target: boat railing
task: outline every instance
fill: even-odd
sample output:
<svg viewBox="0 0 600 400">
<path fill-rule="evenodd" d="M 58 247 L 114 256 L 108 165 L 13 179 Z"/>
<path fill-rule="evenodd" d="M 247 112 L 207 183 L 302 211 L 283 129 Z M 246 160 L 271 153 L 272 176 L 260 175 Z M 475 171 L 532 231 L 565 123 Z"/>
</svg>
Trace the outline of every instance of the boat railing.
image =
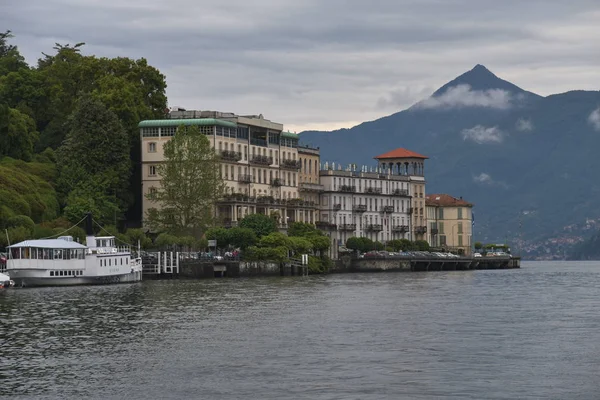
<svg viewBox="0 0 600 400">
<path fill-rule="evenodd" d="M 102 247 L 89 249 L 91 254 L 105 254 L 124 253 L 128 253 L 132 252 L 130 246 L 122 246 L 118 247 Z"/>
</svg>

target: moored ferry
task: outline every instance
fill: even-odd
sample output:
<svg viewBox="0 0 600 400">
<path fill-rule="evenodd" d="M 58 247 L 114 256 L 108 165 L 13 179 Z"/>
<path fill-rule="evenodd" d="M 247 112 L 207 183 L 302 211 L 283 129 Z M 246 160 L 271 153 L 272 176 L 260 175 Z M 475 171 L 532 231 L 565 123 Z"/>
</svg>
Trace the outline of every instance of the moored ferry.
<svg viewBox="0 0 600 400">
<path fill-rule="evenodd" d="M 91 213 L 86 217 L 86 245 L 75 242 L 71 236 L 62 236 L 56 239 L 28 240 L 8 246 L 9 253 L 6 272 L 14 282 L 16 286 L 56 286 L 134 282 L 142 280 L 142 265 L 141 258 L 133 257 L 129 247 L 116 247 L 114 236 L 107 236 L 97 237 L 93 234 Z"/>
</svg>

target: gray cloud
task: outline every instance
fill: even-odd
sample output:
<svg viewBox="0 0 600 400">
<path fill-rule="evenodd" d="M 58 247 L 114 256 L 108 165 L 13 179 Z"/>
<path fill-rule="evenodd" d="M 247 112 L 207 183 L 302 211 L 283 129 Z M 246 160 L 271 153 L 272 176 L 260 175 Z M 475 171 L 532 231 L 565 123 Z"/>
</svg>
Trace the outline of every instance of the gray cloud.
<svg viewBox="0 0 600 400">
<path fill-rule="evenodd" d="M 499 181 L 494 180 L 489 174 L 483 172 L 481 173 L 473 176 L 473 181 L 478 184 L 482 185 L 493 186 L 501 187 L 505 189 L 509 187 L 505 182 Z"/>
<path fill-rule="evenodd" d="M 463 140 L 469 140 L 473 141 L 478 144 L 495 143 L 501 143 L 504 139 L 505 133 L 495 126 L 493 127 L 487 127 L 478 125 L 468 129 L 464 129 L 461 133 Z"/>
<path fill-rule="evenodd" d="M 529 119 L 520 118 L 517 122 L 516 121 L 515 128 L 520 132 L 531 132 L 534 128 L 533 122 Z"/>
<path fill-rule="evenodd" d="M 415 108 L 424 108 L 445 109 L 469 107 L 480 107 L 500 109 L 506 109 L 511 107 L 512 96 L 510 92 L 498 89 L 486 90 L 484 91 L 472 90 L 469 84 L 461 84 L 447 89 L 444 93 L 439 96 L 429 98 L 418 103 Z"/>
<path fill-rule="evenodd" d="M 215 109 L 245 113 L 260 113 L 291 128 L 342 126 L 376 118 L 410 105 L 429 94 L 424 88 L 439 87 L 480 62 L 500 76 L 526 89 L 545 94 L 572 89 L 595 89 L 600 77 L 600 53 L 596 51 L 600 33 L 596 27 L 600 14 L 600 4 L 595 0 L 533 0 L 525 2 L 518 0 L 457 0 L 441 2 L 437 0 L 383 0 L 374 4 L 357 0 L 330 0 L 326 1 L 258 0 L 250 2 L 238 0 L 129 0 L 29 0 L 0 2 L 0 26 L 14 30 L 16 42 L 30 63 L 35 63 L 42 51 L 49 52 L 55 42 L 66 43 L 87 42 L 84 53 L 105 56 L 145 57 L 167 76 L 169 102 L 190 108 Z M 489 94 L 478 99 L 497 104 L 498 98 Z"/>
<path fill-rule="evenodd" d="M 600 107 L 598 107 L 598 108 L 591 112 L 588 118 L 588 122 L 593 126 L 595 130 L 599 130 L 600 132 Z"/>
</svg>

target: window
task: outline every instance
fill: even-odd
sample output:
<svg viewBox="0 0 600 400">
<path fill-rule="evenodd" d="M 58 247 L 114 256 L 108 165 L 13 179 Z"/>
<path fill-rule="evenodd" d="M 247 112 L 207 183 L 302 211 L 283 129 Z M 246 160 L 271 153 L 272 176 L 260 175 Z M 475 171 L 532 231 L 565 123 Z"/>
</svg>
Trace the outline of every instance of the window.
<svg viewBox="0 0 600 400">
<path fill-rule="evenodd" d="M 438 211 L 438 219 L 444 219 L 444 210 L 443 208 L 439 208 Z"/>
<path fill-rule="evenodd" d="M 156 142 L 151 142 L 149 143 L 148 144 L 148 151 L 149 153 L 153 153 L 156 152 Z"/>
<path fill-rule="evenodd" d="M 457 219 L 463 219 L 463 209 L 459 207 L 457 210 L 458 210 L 458 215 Z"/>
<path fill-rule="evenodd" d="M 458 232 L 456 233 L 461 234 L 463 233 L 463 226 L 462 222 L 458 222 Z"/>
<path fill-rule="evenodd" d="M 54 271 L 50 271 L 50 276 L 54 276 Z"/>
<path fill-rule="evenodd" d="M 463 235 L 459 235 L 458 238 L 458 246 L 463 246 Z"/>
<path fill-rule="evenodd" d="M 148 176 L 156 176 L 156 166 L 154 165 L 150 165 L 149 168 Z"/>
</svg>

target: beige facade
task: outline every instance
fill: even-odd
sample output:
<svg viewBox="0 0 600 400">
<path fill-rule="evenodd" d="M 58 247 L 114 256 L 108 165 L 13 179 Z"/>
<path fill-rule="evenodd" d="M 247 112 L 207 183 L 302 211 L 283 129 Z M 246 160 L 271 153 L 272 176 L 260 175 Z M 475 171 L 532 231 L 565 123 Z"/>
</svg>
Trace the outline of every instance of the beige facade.
<svg viewBox="0 0 600 400">
<path fill-rule="evenodd" d="M 425 187 L 423 160 L 427 158 L 400 148 L 393 152 L 394 158 L 385 158 L 386 155 L 375 157 L 379 162 L 377 167 L 367 167 L 357 168 L 353 165 L 343 169 L 338 165 L 326 163 L 320 172 L 320 183 L 324 189 L 320 197 L 318 227 L 331 238 L 331 257 L 337 258 L 339 250 L 350 237 L 366 237 L 374 241 L 385 243 L 391 240 L 404 239 L 415 240 L 424 237 L 424 232 L 415 229 L 413 223 L 413 210 L 422 200 L 424 208 Z M 424 215 L 419 211 L 415 220 L 420 226 L 426 226 Z M 419 160 L 420 167 L 407 167 L 407 163 L 417 162 L 413 160 Z"/>
<path fill-rule="evenodd" d="M 142 138 L 142 165 L 143 171 L 142 182 L 144 218 L 149 208 L 160 206 L 151 202 L 144 196 L 160 184 L 160 178 L 156 173 L 156 166 L 165 159 L 161 148 L 175 133 L 179 125 L 192 125 L 199 126 L 202 132 L 208 136 L 214 149 L 221 157 L 220 170 L 226 186 L 223 200 L 216 205 L 217 214 L 225 226 L 235 226 L 240 219 L 251 213 L 260 213 L 277 216 L 282 229 L 289 223 L 295 221 L 309 222 L 314 215 L 316 208 L 315 204 L 302 201 L 299 196 L 300 166 L 298 151 L 298 135 L 283 131 L 283 125 L 264 119 L 263 115 L 253 116 L 239 116 L 234 114 L 209 111 L 180 111 L 171 113 L 171 119 L 143 121 L 139 124 Z"/>
<path fill-rule="evenodd" d="M 461 251 L 467 255 L 471 253 L 472 241 L 472 204 L 460 198 L 456 198 L 446 194 L 431 194 L 426 197 L 427 218 L 429 223 L 428 243 L 433 247 L 449 249 L 455 251 Z"/>
<path fill-rule="evenodd" d="M 315 223 L 318 219 L 318 212 L 317 208 L 320 203 L 320 194 L 323 192 L 324 188 L 320 181 L 319 173 L 320 163 L 320 153 L 318 148 L 312 148 L 308 146 L 299 146 L 298 149 L 300 163 L 299 184 L 299 194 L 301 199 L 316 206 L 313 210 L 306 210 L 308 218 L 306 222 Z"/>
<path fill-rule="evenodd" d="M 384 171 L 389 171 L 400 175 L 409 177 L 409 190 L 411 197 L 411 203 L 408 213 L 410 214 L 411 240 L 427 240 L 427 216 L 425 210 L 425 200 L 426 196 L 425 185 L 425 161 L 428 157 L 419 154 L 405 149 L 400 148 L 375 157 L 379 163 L 379 167 Z"/>
</svg>

